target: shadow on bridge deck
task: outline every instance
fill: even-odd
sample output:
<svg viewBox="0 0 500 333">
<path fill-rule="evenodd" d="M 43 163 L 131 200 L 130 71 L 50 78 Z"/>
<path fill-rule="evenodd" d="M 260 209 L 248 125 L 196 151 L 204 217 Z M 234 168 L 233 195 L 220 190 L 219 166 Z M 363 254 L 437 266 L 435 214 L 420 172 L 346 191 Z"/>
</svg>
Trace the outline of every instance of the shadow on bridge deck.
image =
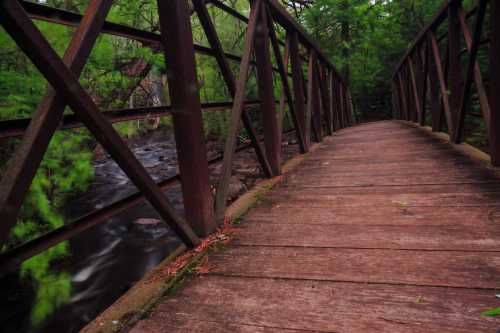
<svg viewBox="0 0 500 333">
<path fill-rule="evenodd" d="M 331 141 L 310 154 L 297 170 L 289 174 L 283 184 L 272 190 L 264 200 L 245 217 L 228 249 L 208 256 L 208 273 L 190 278 L 177 292 L 160 300 L 148 317 L 138 322 L 130 332 L 354 332 L 417 332 L 426 333 L 495 332 L 500 326 L 500 319 L 480 315 L 486 309 L 500 306 L 495 290 L 500 287 L 500 205 L 500 183 L 499 172 L 471 156 L 467 156 L 438 137 L 408 123 L 392 121 L 367 124 L 340 131 Z"/>
</svg>

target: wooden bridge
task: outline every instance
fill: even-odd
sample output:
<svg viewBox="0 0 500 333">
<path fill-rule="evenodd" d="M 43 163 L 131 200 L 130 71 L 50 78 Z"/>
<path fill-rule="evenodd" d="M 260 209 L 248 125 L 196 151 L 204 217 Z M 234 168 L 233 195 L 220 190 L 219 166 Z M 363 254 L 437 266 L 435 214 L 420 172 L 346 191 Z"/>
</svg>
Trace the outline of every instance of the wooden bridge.
<svg viewBox="0 0 500 333">
<path fill-rule="evenodd" d="M 21 142 L 0 182 L 0 238 L 5 244 L 54 131 L 86 126 L 135 184 L 138 192 L 0 254 L 0 269 L 12 269 L 25 260 L 96 225 L 140 202 L 148 201 L 189 250 L 198 247 L 225 219 L 228 188 L 235 154 L 242 149 L 254 148 L 264 176 L 275 180 L 282 175 L 282 123 L 285 112 L 291 116 L 299 154 L 306 154 L 303 162 L 243 218 L 228 249 L 208 255 L 206 265 L 174 293 L 157 301 L 147 317 L 126 328 L 135 333 L 172 331 L 193 332 L 408 332 L 435 333 L 498 332 L 500 319 L 483 315 L 484 310 L 500 307 L 500 230 L 498 225 L 500 185 L 498 168 L 500 152 L 500 103 L 498 97 L 500 82 L 500 22 L 492 18 L 487 40 L 482 39 L 486 18 L 500 17 L 500 1 L 479 0 L 472 12 L 464 13 L 460 0 L 447 0 L 428 27 L 422 31 L 399 64 L 393 78 L 392 109 L 395 120 L 355 126 L 355 113 L 348 85 L 322 51 L 276 0 L 252 0 L 248 18 L 218 0 L 192 0 L 193 9 L 186 0 L 158 1 L 160 34 L 105 21 L 113 1 L 93 0 L 83 15 L 24 1 L 0 0 L 0 23 L 49 82 L 46 95 L 31 118 L 0 121 L 0 138 L 22 136 Z M 152 108 L 101 111 L 78 79 L 100 32 L 131 39 L 165 55 L 171 105 Z M 173 116 L 180 174 L 156 183 L 111 126 L 115 122 L 166 116 Z M 197 81 L 195 52 L 215 58 L 232 101 L 200 103 Z M 223 155 L 208 161 L 204 139 L 202 112 L 225 108 L 232 111 Z M 247 24 L 242 55 L 225 52 L 206 7 L 212 6 Z M 463 143 L 471 97 L 477 97 L 486 126 L 490 157 Z M 75 34 L 64 56 L 60 58 L 31 20 L 42 20 L 76 27 Z M 163 191 L 178 181 L 182 184 L 184 212 L 176 211 Z M 197 15 L 210 46 L 194 44 L 190 20 L 191 10 Z M 489 73 L 486 85 L 478 61 L 478 49 L 489 44 Z M 252 70 L 256 70 L 259 101 L 247 101 L 247 78 Z M 209 164 L 222 163 L 222 173 L 213 196 L 209 184 Z M 258 106 L 261 119 L 258 125 L 249 117 L 249 106 Z M 251 145 L 238 144 L 241 123 L 249 136 Z M 464 81 L 461 58 L 468 55 Z M 239 74 L 235 75 L 230 62 L 239 62 Z M 470 19 L 475 19 L 473 34 L 468 29 Z M 442 24 L 448 23 L 447 32 L 440 35 Z M 280 78 L 282 84 L 274 87 L 274 77 Z M 63 113 L 68 105 L 75 115 Z M 445 47 L 444 62 L 440 55 Z"/>
<path fill-rule="evenodd" d="M 498 291 L 500 275 L 500 229 L 498 225 L 500 189 L 500 173 L 489 166 L 476 154 L 454 148 L 444 139 L 407 122 L 378 122 L 340 131 L 308 156 L 296 171 L 289 174 L 283 184 L 275 189 L 254 209 L 241 222 L 228 249 L 209 255 L 202 274 L 193 278 L 173 294 L 160 301 L 147 318 L 139 322 L 131 332 L 368 332 L 410 332 L 434 333 L 498 332 L 500 319 L 480 316 L 485 309 L 500 305 L 500 301 L 495 295 Z"/>
</svg>

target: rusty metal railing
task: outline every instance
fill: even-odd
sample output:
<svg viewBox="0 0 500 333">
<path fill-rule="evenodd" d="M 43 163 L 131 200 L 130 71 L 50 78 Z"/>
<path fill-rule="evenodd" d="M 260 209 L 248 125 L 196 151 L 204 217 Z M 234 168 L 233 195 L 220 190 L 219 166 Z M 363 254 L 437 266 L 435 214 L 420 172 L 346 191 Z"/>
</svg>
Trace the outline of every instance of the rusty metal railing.
<svg viewBox="0 0 500 333">
<path fill-rule="evenodd" d="M 236 151 L 253 146 L 266 177 L 272 177 L 281 174 L 281 122 L 288 103 L 301 153 L 308 152 L 312 135 L 316 141 L 322 141 L 324 129 L 327 134 L 354 124 L 352 102 L 348 87 L 327 57 L 276 0 L 252 0 L 249 19 L 218 0 L 193 0 L 194 10 L 202 26 L 210 46 L 196 45 L 193 40 L 188 0 L 158 1 L 160 34 L 105 21 L 113 0 L 92 0 L 83 15 L 20 0 L 0 0 L 0 24 L 29 58 L 50 84 L 43 99 L 31 118 L 0 121 L 0 138 L 22 136 L 21 144 L 14 154 L 0 183 L 0 238 L 3 244 L 8 238 L 10 231 L 17 221 L 19 211 L 51 138 L 57 130 L 84 126 L 90 131 L 136 186 L 139 192 L 89 214 L 0 255 L 0 268 L 16 265 L 46 249 L 70 238 L 145 200 L 149 202 L 189 248 L 196 246 L 201 238 L 213 232 L 223 218 L 233 157 Z M 78 79 L 100 32 L 139 41 L 159 52 L 164 52 L 171 105 L 159 107 L 100 111 Z M 116 122 L 155 117 L 168 116 L 173 117 L 180 174 L 156 184 L 110 124 Z M 195 52 L 215 57 L 233 101 L 219 103 L 200 103 L 196 72 Z M 244 49 L 242 56 L 225 52 L 207 10 L 209 5 L 224 11 L 247 24 Z M 215 111 L 232 108 L 229 132 L 222 156 L 208 160 L 203 134 L 202 111 Z M 41 20 L 77 28 L 63 58 L 59 57 L 31 20 Z M 185 213 L 185 218 L 181 217 L 161 190 L 181 180 Z M 248 101 L 245 94 L 248 73 L 251 66 L 257 66 L 259 101 Z M 223 169 L 214 200 L 208 184 L 208 165 L 223 160 Z M 262 116 L 263 141 L 257 134 L 246 108 L 252 105 L 259 105 Z M 241 122 L 251 138 L 251 145 L 237 147 L 237 138 Z M 282 94 L 277 101 L 274 95 L 273 79 L 275 75 L 281 78 Z M 281 26 L 286 32 L 286 41 L 278 40 L 274 24 Z M 229 61 L 240 62 L 239 75 L 234 76 Z M 75 114 L 63 115 L 66 105 L 71 108 Z M 308 62 L 306 79 L 302 62 L 305 58 Z M 271 60 L 271 48 L 274 55 L 276 68 Z"/>
<path fill-rule="evenodd" d="M 492 165 L 500 166 L 500 21 L 500 3 L 495 0 L 478 0 L 477 5 L 465 14 L 461 0 L 447 0 L 426 27 L 415 40 L 407 51 L 397 67 L 392 80 L 392 102 L 395 118 L 425 124 L 428 108 L 433 131 L 441 131 L 446 125 L 452 142 L 459 144 L 464 141 L 464 122 L 471 103 L 472 86 L 474 82 L 479 104 L 486 128 Z M 478 58 L 478 53 L 481 47 L 488 47 L 489 59 L 487 80 L 483 79 L 483 73 Z M 438 36 L 440 28 L 447 28 L 442 34 Z M 446 56 L 441 58 L 443 48 Z M 469 29 L 470 21 L 472 21 L 473 28 Z"/>
</svg>

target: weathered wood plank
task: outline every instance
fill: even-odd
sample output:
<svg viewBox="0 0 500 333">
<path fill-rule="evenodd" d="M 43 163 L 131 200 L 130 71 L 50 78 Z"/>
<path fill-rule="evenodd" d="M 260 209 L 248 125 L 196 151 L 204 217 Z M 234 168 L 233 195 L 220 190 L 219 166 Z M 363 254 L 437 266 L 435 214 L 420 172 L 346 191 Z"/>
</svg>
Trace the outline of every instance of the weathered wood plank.
<svg viewBox="0 0 500 333">
<path fill-rule="evenodd" d="M 389 172 L 385 173 L 363 175 L 361 172 L 355 173 L 333 174 L 328 178 L 317 176 L 312 177 L 305 180 L 299 175 L 291 175 L 287 178 L 288 184 L 293 182 L 297 185 L 320 186 L 357 186 L 398 185 L 433 184 L 472 183 L 486 183 L 496 179 L 491 177 L 487 177 L 454 173 L 452 174 L 447 174 L 445 172 L 430 172 L 426 174 L 417 176 L 409 169 L 405 172 L 398 172 L 397 174 Z"/>
<path fill-rule="evenodd" d="M 370 250 L 348 249 L 313 248 L 258 247 L 234 247 L 226 251 L 218 253 L 211 257 L 208 266 L 209 274 L 240 277 L 277 278 L 375 283 L 401 284 L 472 288 L 487 288 L 496 289 L 500 284 L 500 253 L 484 253 L 428 251 Z M 435 274 L 438 269 L 441 274 Z"/>
<path fill-rule="evenodd" d="M 492 182 L 494 183 L 444 184 L 415 185 L 371 186 L 366 187 L 362 186 L 330 187 L 328 186 L 310 186 L 306 184 L 302 185 L 285 185 L 274 191 L 271 195 L 282 196 L 289 195 L 293 196 L 302 195 L 317 195 L 320 197 L 330 195 L 359 195 L 363 200 L 366 196 L 375 195 L 424 194 L 485 194 L 498 195 L 500 192 L 500 182 Z"/>
<path fill-rule="evenodd" d="M 209 255 L 207 273 L 193 279 L 175 295 L 162 300 L 150 317 L 139 324 L 134 332 L 190 331 L 253 332 L 331 332 L 354 333 L 368 332 L 435 333 L 495 332 L 500 326 L 500 319 L 483 317 L 481 311 L 500 305 L 500 300 L 495 295 L 500 283 L 500 173 L 477 157 L 466 155 L 446 142 L 403 122 L 381 122 L 344 129 L 325 139 L 325 143 L 311 153 L 297 170 L 288 175 L 281 185 L 271 190 L 234 230 L 232 243 L 227 250 Z"/>
<path fill-rule="evenodd" d="M 477 225 L 488 224 L 497 225 L 500 221 L 500 207 L 468 207 L 466 214 L 455 207 L 433 207 L 430 209 L 427 207 L 414 207 L 386 206 L 384 207 L 366 207 L 361 210 L 354 210 L 350 207 L 338 208 L 326 211 L 321 208 L 310 208 L 306 210 L 298 207 L 287 209 L 287 218 L 283 220 L 283 214 L 279 209 L 273 208 L 267 209 L 261 208 L 253 210 L 247 215 L 246 220 L 257 223 L 296 224 L 316 224 L 329 226 L 337 224 L 352 225 L 423 225 L 427 226 L 452 225 L 464 225 L 473 227 Z"/>
<path fill-rule="evenodd" d="M 164 322 L 150 320 L 152 321 L 141 321 L 136 327 L 129 332 L 132 333 L 163 333 L 167 332 L 172 333 L 179 332 L 214 333 L 212 332 L 223 333 L 233 333 L 237 332 L 242 333 L 290 333 L 290 329 L 283 329 L 275 327 L 265 327 L 246 324 L 223 323 L 211 321 L 193 321 L 195 320 L 172 323 L 168 321 Z M 317 331 L 301 330 L 299 332 L 312 333 L 317 333 Z"/>
<path fill-rule="evenodd" d="M 484 309 L 500 303 L 492 291 L 473 290 L 452 288 L 441 288 L 370 284 L 336 283 L 329 282 L 294 280 L 216 277 L 207 276 L 191 282 L 174 297 L 165 299 L 158 307 L 150 320 L 182 327 L 191 327 L 190 323 L 203 321 L 216 322 L 222 327 L 232 324 L 247 324 L 269 328 L 275 327 L 296 330 L 351 333 L 368 332 L 431 333 L 462 333 L 495 332 L 500 322 L 499 318 L 485 318 L 479 314 Z"/>
<path fill-rule="evenodd" d="M 239 228 L 234 243 L 238 245 L 253 246 L 282 246 L 348 248 L 377 249 L 435 250 L 442 251 L 500 251 L 500 228 L 481 225 L 475 226 L 437 225 L 430 226 L 420 225 L 334 225 L 330 226 L 307 224 L 306 220 L 300 227 L 290 224 L 283 224 L 263 223 Z"/>
<path fill-rule="evenodd" d="M 279 198 L 266 200 L 267 203 L 271 204 L 280 209 L 286 209 L 292 207 L 314 208 L 335 209 L 339 207 L 348 207 L 357 208 L 389 206 L 412 207 L 434 207 L 438 206 L 459 207 L 496 207 L 500 206 L 500 193 L 487 193 L 483 194 L 479 193 L 473 194 L 451 193 L 432 193 L 427 195 L 417 194 L 397 194 L 393 195 L 385 194 L 365 195 L 361 196 L 357 194 L 347 195 L 325 195 L 321 196 L 317 194 L 290 196 L 283 196 Z"/>
</svg>

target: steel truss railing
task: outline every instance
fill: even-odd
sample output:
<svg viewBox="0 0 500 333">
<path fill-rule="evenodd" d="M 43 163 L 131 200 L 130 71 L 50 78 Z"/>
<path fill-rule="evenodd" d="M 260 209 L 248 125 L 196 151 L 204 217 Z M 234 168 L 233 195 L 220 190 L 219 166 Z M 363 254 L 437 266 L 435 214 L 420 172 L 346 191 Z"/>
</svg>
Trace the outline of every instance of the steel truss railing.
<svg viewBox="0 0 500 333">
<path fill-rule="evenodd" d="M 20 0 L 0 0 L 0 23 L 51 85 L 31 118 L 0 121 L 0 138 L 22 136 L 21 144 L 14 154 L 0 183 L 0 237 L 4 243 L 17 220 L 20 208 L 55 130 L 85 126 L 90 131 L 136 186 L 139 192 L 89 214 L 0 255 L 0 268 L 14 266 L 46 249 L 70 238 L 145 200 L 149 202 L 188 247 L 194 247 L 223 221 L 232 163 L 236 152 L 253 146 L 263 171 L 268 178 L 281 174 L 281 135 L 283 115 L 288 104 L 301 153 L 307 152 L 311 144 L 311 135 L 317 141 L 322 141 L 324 129 L 328 135 L 337 130 L 354 124 L 352 101 L 348 87 L 328 58 L 276 0 L 252 0 L 249 19 L 218 0 L 193 0 L 194 9 L 211 47 L 198 45 L 193 42 L 190 12 L 188 0 L 158 1 L 160 33 L 155 33 L 105 21 L 113 0 L 92 0 L 83 15 Z M 168 83 L 171 105 L 160 107 L 101 111 L 78 80 L 97 38 L 101 32 L 139 41 L 165 54 Z M 110 124 L 115 122 L 166 116 L 171 115 L 173 119 L 180 174 L 156 184 Z M 196 71 L 195 52 L 215 57 L 233 101 L 200 104 Z M 244 48 L 241 56 L 225 52 L 207 10 L 209 4 L 247 23 Z M 202 111 L 214 111 L 231 108 L 229 132 L 222 156 L 208 161 L 203 133 Z M 33 19 L 77 27 L 63 58 L 59 57 L 35 25 Z M 162 190 L 180 180 L 186 217 L 180 217 Z M 247 101 L 246 96 L 247 77 L 251 66 L 257 67 L 259 101 Z M 214 198 L 211 193 L 208 180 L 208 165 L 223 160 L 222 175 Z M 259 137 L 247 111 L 247 106 L 258 105 L 262 114 L 263 140 Z M 241 122 L 252 140 L 249 146 L 236 147 Z M 282 95 L 276 100 L 274 95 L 274 74 L 281 79 Z M 286 30 L 286 41 L 278 40 L 275 24 Z M 233 73 L 228 61 L 236 61 L 240 63 L 238 76 Z M 75 114 L 63 115 L 66 106 L 70 107 Z M 305 58 L 307 62 L 306 78 L 302 62 Z M 271 61 L 271 49 L 274 56 L 276 68 Z"/>
<path fill-rule="evenodd" d="M 395 118 L 416 122 L 424 126 L 429 108 L 433 131 L 440 131 L 446 125 L 452 141 L 457 144 L 463 142 L 465 117 L 471 101 L 471 87 L 475 85 L 478 100 L 487 131 L 491 163 L 496 166 L 500 165 L 500 23 L 500 1 L 478 0 L 477 5 L 469 12 L 465 14 L 461 0 L 447 0 L 426 27 L 419 34 L 398 65 L 392 79 L 392 104 Z M 489 45 L 488 87 L 484 79 L 478 59 L 479 47 Z M 446 32 L 438 36 L 438 28 L 445 26 Z M 463 56 L 468 56 L 465 69 L 462 64 Z M 486 29 L 487 14 L 489 14 L 490 27 Z M 469 28 L 469 21 L 473 21 L 473 29 Z M 445 53 L 444 60 L 441 53 L 444 47 Z"/>
</svg>

